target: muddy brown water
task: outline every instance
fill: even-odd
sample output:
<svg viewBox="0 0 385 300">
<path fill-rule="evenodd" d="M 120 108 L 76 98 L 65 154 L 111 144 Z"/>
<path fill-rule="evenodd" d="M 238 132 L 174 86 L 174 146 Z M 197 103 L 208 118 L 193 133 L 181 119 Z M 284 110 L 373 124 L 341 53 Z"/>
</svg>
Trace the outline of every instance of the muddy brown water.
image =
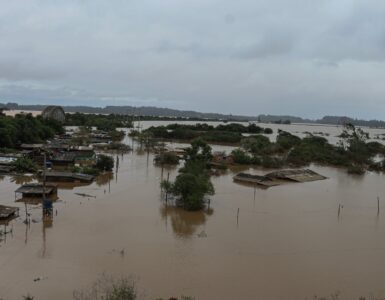
<svg viewBox="0 0 385 300">
<path fill-rule="evenodd" d="M 200 212 L 187 212 L 164 203 L 161 199 L 159 183 L 162 176 L 162 169 L 153 165 L 153 155 L 137 151 L 119 157 L 119 170 L 87 186 L 64 186 L 58 190 L 59 201 L 55 202 L 53 219 L 42 222 L 42 210 L 40 205 L 27 205 L 32 221 L 28 226 L 24 224 L 24 204 L 14 202 L 14 190 L 29 178 L 0 177 L 0 204 L 20 207 L 20 218 L 11 221 L 5 229 L 13 231 L 0 241 L 0 299 L 20 299 L 28 293 L 39 299 L 71 299 L 73 290 L 87 287 L 104 272 L 116 276 L 124 275 L 134 278 L 142 299 L 188 295 L 201 299 L 309 299 L 316 295 L 327 295 L 340 290 L 344 299 L 357 299 L 361 295 L 385 296 L 385 176 L 371 172 L 361 177 L 348 175 L 344 170 L 329 167 L 311 166 L 313 170 L 327 176 L 327 180 L 305 183 L 291 183 L 267 189 L 261 189 L 234 183 L 232 177 L 237 169 L 212 178 L 216 193 L 211 199 L 210 208 Z M 177 173 L 177 167 L 163 171 L 164 179 L 169 171 L 171 180 Z M 249 170 L 256 174 L 263 174 L 270 170 Z M 380 215 L 377 214 L 377 200 L 380 196 Z M 93 195 L 97 197 L 83 197 L 74 193 Z M 344 205 L 338 217 L 338 205 Z"/>
</svg>

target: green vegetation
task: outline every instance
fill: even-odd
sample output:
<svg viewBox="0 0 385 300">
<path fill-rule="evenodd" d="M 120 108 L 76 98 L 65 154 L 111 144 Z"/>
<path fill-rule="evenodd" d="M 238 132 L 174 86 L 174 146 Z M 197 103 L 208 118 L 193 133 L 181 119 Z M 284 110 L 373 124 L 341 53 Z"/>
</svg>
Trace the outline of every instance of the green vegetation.
<svg viewBox="0 0 385 300">
<path fill-rule="evenodd" d="M 253 124 L 246 126 L 241 124 L 233 123 L 223 125 L 223 123 L 215 127 L 211 125 L 198 123 L 194 125 L 180 124 L 171 124 L 166 126 L 151 127 L 144 132 L 150 132 L 154 138 L 172 139 L 181 140 L 192 140 L 198 138 L 200 138 L 206 142 L 217 143 L 238 144 L 242 139 L 244 133 L 249 134 L 263 134 L 261 133 L 269 134 L 273 131 L 269 128 L 263 128 Z"/>
<path fill-rule="evenodd" d="M 16 148 L 24 143 L 41 143 L 52 137 L 56 134 L 60 134 L 64 132 L 63 127 L 58 123 L 52 120 L 45 120 L 40 116 L 34 117 L 30 114 L 25 115 L 23 114 L 19 114 L 14 117 L 1 115 L 0 116 L 0 148 Z"/>
<path fill-rule="evenodd" d="M 157 164 L 164 165 L 162 164 L 171 165 L 177 165 L 179 162 L 179 158 L 177 154 L 173 152 L 166 152 L 156 155 L 155 159 L 154 160 L 156 164 Z"/>
<path fill-rule="evenodd" d="M 28 158 L 26 158 L 22 157 L 24 158 L 19 158 L 15 161 L 12 164 L 12 170 L 18 173 L 22 173 L 29 172 L 34 173 L 37 171 L 38 167 L 36 163 L 32 160 Z"/>
<path fill-rule="evenodd" d="M 233 159 L 235 163 L 245 165 L 252 164 L 253 158 L 247 153 L 244 150 L 240 149 L 236 149 L 232 151 L 232 153 Z"/>
<path fill-rule="evenodd" d="M 261 166 L 268 168 L 277 168 L 285 165 L 294 167 L 303 166 L 313 163 L 345 167 L 352 174 L 363 174 L 366 170 L 381 171 L 385 171 L 385 161 L 374 162 L 373 157 L 377 155 L 385 155 L 385 146 L 377 142 L 366 142 L 369 135 L 359 128 L 355 128 L 352 124 L 347 124 L 341 136 L 341 140 L 338 145 L 331 145 L 326 138 L 313 135 L 309 133 L 308 136 L 302 139 L 287 132 L 280 130 L 275 143 L 271 142 L 267 137 L 260 135 L 251 136 L 241 140 L 241 148 L 232 151 L 232 155 L 235 163 L 240 164 L 251 164 Z"/>
<path fill-rule="evenodd" d="M 113 157 L 101 154 L 99 156 L 98 154 L 97 160 L 95 165 L 96 169 L 100 170 L 101 171 L 112 171 L 114 166 L 114 161 Z"/>
<path fill-rule="evenodd" d="M 72 172 L 86 174 L 96 176 L 100 175 L 103 172 L 110 172 L 113 170 L 114 164 L 114 158 L 110 156 L 100 154 L 97 156 L 96 163 L 92 166 L 84 166 L 80 167 L 76 166 L 72 168 Z"/>
<path fill-rule="evenodd" d="M 104 273 L 89 289 L 80 291 L 73 291 L 73 299 L 78 300 L 133 300 L 137 299 L 137 294 L 134 281 L 127 278 L 123 277 L 116 279 L 111 276 L 108 276 Z"/>
<path fill-rule="evenodd" d="M 78 113 L 70 114 L 66 113 L 66 119 L 65 126 L 78 126 L 91 127 L 95 127 L 99 130 L 108 131 L 112 131 L 118 128 L 132 128 L 132 123 L 127 116 L 115 114 L 104 115 L 102 114 L 88 114 Z"/>
<path fill-rule="evenodd" d="M 203 208 L 205 195 L 210 195 L 214 194 L 214 189 L 210 180 L 210 176 L 208 170 L 208 164 L 212 158 L 211 149 L 203 140 L 198 139 L 193 141 L 190 148 L 186 149 L 185 161 L 185 165 L 179 170 L 180 174 L 176 178 L 175 182 L 171 183 L 164 181 L 161 183 L 162 187 L 168 192 L 170 192 L 178 198 L 178 204 L 187 210 L 198 210 Z"/>
<path fill-rule="evenodd" d="M 108 134 L 110 137 L 112 141 L 120 141 L 124 138 L 125 134 L 125 132 L 123 131 L 116 130 L 112 130 L 108 132 Z"/>
</svg>

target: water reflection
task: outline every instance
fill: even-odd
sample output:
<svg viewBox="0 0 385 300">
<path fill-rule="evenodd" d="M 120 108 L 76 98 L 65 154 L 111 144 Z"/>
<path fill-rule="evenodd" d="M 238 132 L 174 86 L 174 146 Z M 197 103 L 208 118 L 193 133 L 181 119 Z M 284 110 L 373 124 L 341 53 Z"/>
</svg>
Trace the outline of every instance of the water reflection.
<svg viewBox="0 0 385 300">
<path fill-rule="evenodd" d="M 41 257 L 44 258 L 51 255 L 48 254 L 50 254 L 47 250 L 47 236 L 46 229 L 49 229 L 53 227 L 53 206 L 51 209 L 47 211 L 48 210 L 43 209 L 42 226 L 42 244 Z"/>
<path fill-rule="evenodd" d="M 25 184 L 30 183 L 35 180 L 35 176 L 19 175 L 13 175 L 15 176 L 11 176 L 10 180 L 11 182 L 16 184 L 21 185 Z"/>
<path fill-rule="evenodd" d="M 98 186 L 102 186 L 107 184 L 111 182 L 110 181 L 114 179 L 114 174 L 111 172 L 107 172 L 105 173 L 100 175 L 96 177 L 95 181 Z"/>
<path fill-rule="evenodd" d="M 166 222 L 166 226 L 168 226 L 168 221 L 171 221 L 171 226 L 174 233 L 177 238 L 191 238 L 195 234 L 196 234 L 199 227 L 205 224 L 208 216 L 212 215 L 214 211 L 211 207 L 204 210 L 198 211 L 190 212 L 178 207 L 173 206 L 161 205 L 160 212 L 162 219 Z"/>
<path fill-rule="evenodd" d="M 13 226 L 12 221 L 17 218 L 18 218 L 18 215 L 16 215 L 9 218 L 0 220 L 0 243 L 5 243 L 7 242 L 7 238 L 12 237 L 13 237 Z"/>
<path fill-rule="evenodd" d="M 73 190 L 74 188 L 88 186 L 92 184 L 92 182 L 51 182 L 56 185 L 57 185 L 58 189 L 69 190 Z M 43 182 L 41 181 L 39 180 L 39 182 Z"/>
</svg>

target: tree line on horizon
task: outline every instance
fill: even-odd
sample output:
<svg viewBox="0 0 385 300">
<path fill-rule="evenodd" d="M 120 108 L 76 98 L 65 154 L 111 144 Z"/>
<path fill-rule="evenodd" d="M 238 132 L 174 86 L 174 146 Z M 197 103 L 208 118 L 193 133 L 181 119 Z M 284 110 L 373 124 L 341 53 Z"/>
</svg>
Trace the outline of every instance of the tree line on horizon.
<svg viewBox="0 0 385 300">
<path fill-rule="evenodd" d="M 79 106 L 63 106 L 64 110 L 71 113 L 79 112 L 80 113 L 107 114 L 111 114 L 137 116 L 141 116 L 143 120 L 148 119 L 176 118 L 198 120 L 216 120 L 239 121 L 253 121 L 265 123 L 271 123 L 280 122 L 321 124 L 334 125 L 343 125 L 349 123 L 358 126 L 362 126 L 380 128 L 385 128 L 385 121 L 373 119 L 371 120 L 358 119 L 345 116 L 325 116 L 319 119 L 311 119 L 288 115 L 281 115 L 261 114 L 254 116 L 248 116 L 214 113 L 206 113 L 173 109 L 148 106 L 134 107 L 136 106 L 111 106 L 101 107 Z M 16 103 L 0 103 L 0 109 L 29 110 L 43 110 L 47 105 L 20 105 Z"/>
</svg>

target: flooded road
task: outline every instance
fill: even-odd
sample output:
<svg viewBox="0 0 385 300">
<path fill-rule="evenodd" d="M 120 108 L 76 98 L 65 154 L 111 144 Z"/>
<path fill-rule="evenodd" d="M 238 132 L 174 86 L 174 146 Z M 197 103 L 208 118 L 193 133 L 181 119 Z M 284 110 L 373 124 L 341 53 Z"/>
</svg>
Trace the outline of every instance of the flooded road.
<svg viewBox="0 0 385 300">
<path fill-rule="evenodd" d="M 211 179 L 217 193 L 211 199 L 210 209 L 199 212 L 187 212 L 165 204 L 162 200 L 159 184 L 162 176 L 161 168 L 154 166 L 152 154 L 134 152 L 119 157 L 119 169 L 112 175 L 104 177 L 90 185 L 74 187 L 68 185 L 58 191 L 59 200 L 54 205 L 53 219 L 42 222 L 42 210 L 40 205 L 27 205 L 32 221 L 30 225 L 24 225 L 24 205 L 14 202 L 14 192 L 23 180 L 7 176 L 0 177 L 0 204 L 20 207 L 20 218 L 11 221 L 6 228 L 13 231 L 0 241 L 0 299 L 20 299 L 28 293 L 38 299 L 71 299 L 73 290 L 87 287 L 104 272 L 115 276 L 126 275 L 135 279 L 141 299 L 187 295 L 202 299 L 305 299 L 340 291 L 344 299 L 357 299 L 362 295 L 385 296 L 385 176 L 373 173 L 360 177 L 348 175 L 345 170 L 327 167 L 311 166 L 313 170 L 329 178 L 323 181 L 289 184 L 263 189 L 240 185 L 232 182 L 233 170 Z M 177 168 L 163 171 L 164 178 L 169 171 L 171 180 L 177 175 Z M 256 174 L 263 174 L 269 170 L 249 170 Z M 380 197 L 380 215 L 377 214 L 377 197 Z M 83 197 L 74 193 L 86 194 L 96 197 Z M 344 205 L 338 217 L 339 204 Z"/>
</svg>

